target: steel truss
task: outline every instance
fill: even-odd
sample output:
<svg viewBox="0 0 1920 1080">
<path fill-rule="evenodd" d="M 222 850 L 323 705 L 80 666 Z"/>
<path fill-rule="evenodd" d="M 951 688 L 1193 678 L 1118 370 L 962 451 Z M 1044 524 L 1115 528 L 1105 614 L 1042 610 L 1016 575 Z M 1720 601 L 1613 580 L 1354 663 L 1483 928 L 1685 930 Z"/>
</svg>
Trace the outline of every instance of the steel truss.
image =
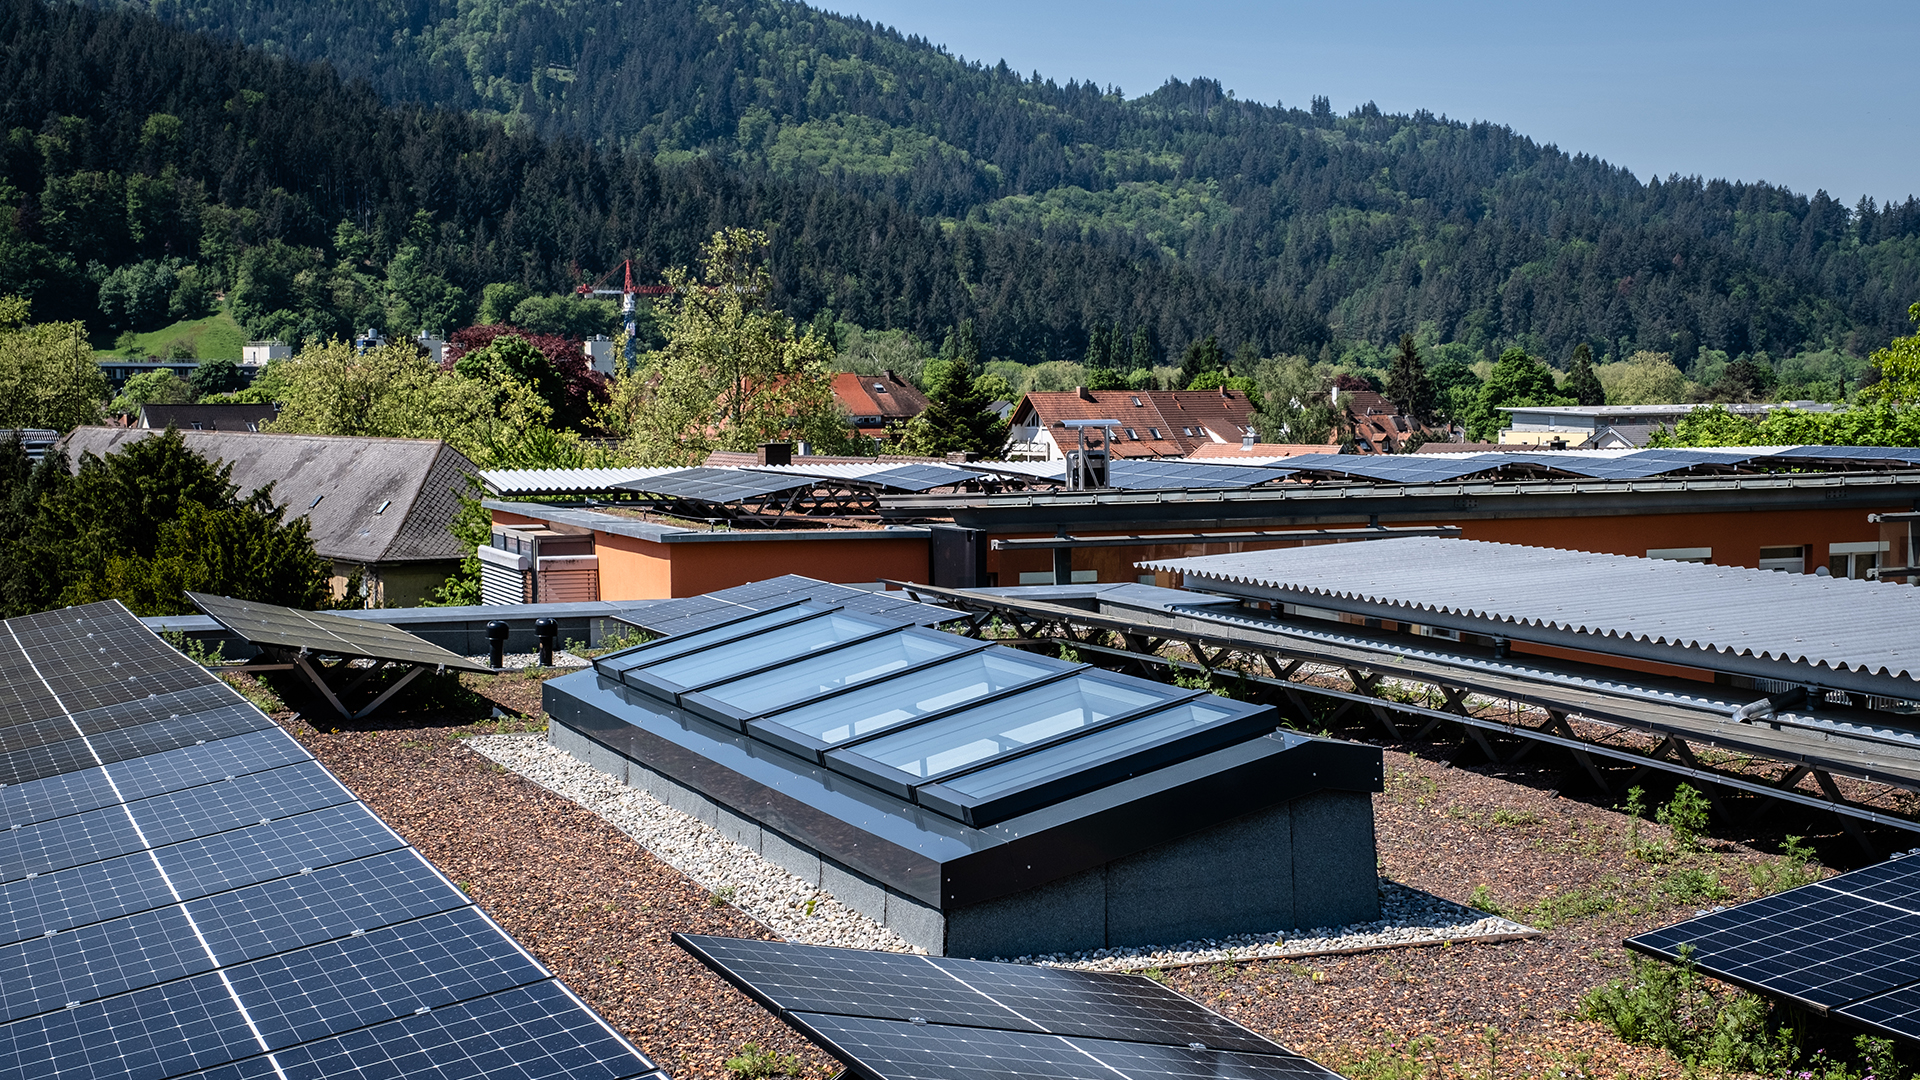
<svg viewBox="0 0 1920 1080">
<path fill-rule="evenodd" d="M 983 637 L 997 619 L 1015 632 L 1001 643 L 1037 648 L 1072 647 L 1085 658 L 1152 677 L 1166 677 L 1170 671 L 1231 674 L 1258 699 L 1290 705 L 1300 718 L 1329 726 L 1351 714 L 1377 725 L 1395 740 L 1423 739 L 1442 727 L 1457 726 L 1491 762 L 1515 763 L 1543 745 L 1565 750 L 1609 797 L 1655 770 L 1701 782 L 1721 818 L 1736 821 L 1720 793 L 1739 792 L 1833 813 L 1869 854 L 1874 852 L 1862 822 L 1920 833 L 1920 822 L 1845 798 L 1836 775 L 1920 792 L 1920 728 L 1899 726 L 1906 717 L 1828 701 L 1803 714 L 1782 713 L 1754 723 L 1735 722 L 1732 710 L 1763 693 L 1527 655 L 1499 659 L 1465 644 L 1442 651 L 1425 642 L 1328 622 L 1326 630 L 1261 617 L 1221 598 L 1189 593 L 1190 604 L 1107 613 L 1040 599 L 895 582 L 916 599 L 945 603 L 968 612 L 968 636 Z M 1695 747 L 1781 763 L 1785 771 L 1771 781 L 1714 767 Z M 1658 739 L 1651 751 L 1594 736 L 1595 729 L 1613 737 L 1632 731 Z M 1633 766 L 1630 777 L 1609 776 L 1601 762 Z M 1164 655 L 1172 647 L 1183 647 L 1191 660 Z M 1521 741 L 1503 755 L 1499 736 Z M 1810 778 L 1819 794 L 1800 788 Z"/>
</svg>

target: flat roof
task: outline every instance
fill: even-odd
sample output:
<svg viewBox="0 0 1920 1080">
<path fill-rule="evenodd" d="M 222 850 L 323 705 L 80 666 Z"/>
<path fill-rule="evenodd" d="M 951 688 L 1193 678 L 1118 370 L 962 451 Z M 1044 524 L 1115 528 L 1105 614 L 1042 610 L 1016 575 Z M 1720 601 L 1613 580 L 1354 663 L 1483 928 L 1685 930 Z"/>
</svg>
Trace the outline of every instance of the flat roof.
<svg viewBox="0 0 1920 1080">
<path fill-rule="evenodd" d="M 1790 677 L 1779 665 L 1802 667 L 1806 681 L 1898 697 L 1920 694 L 1920 641 L 1909 630 L 1920 623 L 1920 590 L 1898 585 L 1752 569 L 1442 538 L 1411 538 L 1361 545 L 1330 545 L 1142 562 L 1143 569 L 1183 574 L 1188 588 L 1249 598 L 1326 606 L 1390 619 L 1720 670 L 1736 657 L 1770 662 L 1766 677 Z M 1872 688 L 1858 679 L 1833 676 L 1875 676 Z"/>
</svg>

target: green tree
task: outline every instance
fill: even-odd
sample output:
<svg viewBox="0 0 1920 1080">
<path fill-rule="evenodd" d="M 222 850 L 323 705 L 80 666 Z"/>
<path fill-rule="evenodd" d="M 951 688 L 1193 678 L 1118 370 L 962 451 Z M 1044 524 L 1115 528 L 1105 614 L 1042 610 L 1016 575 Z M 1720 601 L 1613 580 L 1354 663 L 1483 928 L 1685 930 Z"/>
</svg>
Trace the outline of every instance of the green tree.
<svg viewBox="0 0 1920 1080">
<path fill-rule="evenodd" d="M 1479 388 L 1467 415 L 1463 417 L 1470 441 L 1492 441 L 1508 422 L 1508 414 L 1502 411 L 1502 407 L 1537 405 L 1572 404 L 1571 399 L 1559 395 L 1552 370 L 1545 363 L 1530 356 L 1520 348 L 1509 348 L 1503 352 L 1487 378 Z"/>
<path fill-rule="evenodd" d="M 65 431 L 79 425 L 98 422 L 108 387 L 88 342 L 84 324 L 78 322 L 26 324 L 30 305 L 17 296 L 0 297 L 0 426 L 11 428 L 39 428 Z"/>
<path fill-rule="evenodd" d="M 1627 361 L 1601 365 L 1594 370 L 1605 389 L 1607 403 L 1616 405 L 1672 404 L 1686 401 L 1688 384 L 1684 374 L 1672 363 L 1670 354 L 1642 351 L 1634 353 Z"/>
<path fill-rule="evenodd" d="M 1331 443 L 1340 418 L 1331 396 L 1334 374 L 1331 365 L 1315 364 L 1303 357 L 1284 356 L 1263 361 L 1258 370 L 1257 382 L 1263 392 L 1256 399 L 1255 425 L 1264 441 L 1307 444 Z"/>
<path fill-rule="evenodd" d="M 920 456 L 942 456 L 952 453 L 975 453 L 989 457 L 999 457 L 1005 445 L 1006 423 L 987 408 L 994 399 L 985 393 L 972 364 L 963 356 L 941 364 L 929 389 L 929 406 L 923 413 L 906 424 L 897 443 L 899 453 Z"/>
<path fill-rule="evenodd" d="M 1920 403 L 1920 332 L 1911 336 L 1894 339 L 1888 347 L 1874 352 L 1870 359 L 1879 376 L 1878 380 L 1862 388 L 1859 395 L 1862 402 L 1907 405 Z M 1909 318 L 1920 324 L 1920 301 L 1908 308 Z"/>
<path fill-rule="evenodd" d="M 515 307 L 530 295 L 525 288 L 515 283 L 491 283 L 483 287 L 476 321 L 482 325 L 508 325 L 512 323 L 512 317 Z"/>
<path fill-rule="evenodd" d="M 1090 370 L 1103 370 L 1113 367 L 1112 345 L 1106 327 L 1101 324 L 1095 324 L 1090 331 L 1087 351 L 1083 360 L 1083 365 Z"/>
<path fill-rule="evenodd" d="M 831 392 L 828 363 L 835 354 L 830 342 L 813 326 L 800 333 L 787 315 L 769 305 L 772 282 L 763 262 L 768 240 L 763 232 L 730 227 L 715 234 L 703 250 L 701 279 L 678 267 L 664 276 L 671 291 L 664 315 L 667 342 L 662 349 L 644 356 L 638 370 L 616 379 L 606 416 L 610 427 L 623 434 L 630 455 L 647 464 L 694 464 L 716 449 L 747 450 L 762 442 L 804 440 L 822 448 L 850 447 L 852 433 Z"/>
<path fill-rule="evenodd" d="M 1583 406 L 1598 406 L 1607 404 L 1605 390 L 1593 370 L 1591 348 L 1583 342 L 1575 346 L 1569 364 L 1568 375 L 1561 389 L 1564 394 L 1573 398 L 1576 403 Z"/>
<path fill-rule="evenodd" d="M 180 259 L 165 260 L 148 260 L 123 266 L 111 272 L 101 284 L 98 301 L 100 310 L 110 329 L 121 331 L 139 331 L 166 324 L 170 303 L 179 285 Z"/>
<path fill-rule="evenodd" d="M 235 361 L 225 359 L 202 361 L 191 374 L 188 383 L 192 397 L 197 400 L 211 395 L 233 392 L 241 389 L 247 385 L 246 376 Z"/>
<path fill-rule="evenodd" d="M 1224 353 L 1216 337 L 1211 334 L 1203 340 L 1191 343 L 1184 352 L 1178 386 L 1189 387 L 1197 378 L 1208 372 L 1220 370 L 1224 364 Z"/>
<path fill-rule="evenodd" d="M 1401 414 L 1421 425 L 1429 424 L 1433 418 L 1436 403 L 1434 389 L 1413 336 L 1403 333 L 1392 361 L 1385 387 L 1385 396 Z"/>
<path fill-rule="evenodd" d="M 1443 360 L 1429 368 L 1429 377 L 1434 389 L 1437 412 L 1440 418 L 1449 422 L 1457 422 L 1472 410 L 1481 382 L 1469 364 L 1459 360 Z"/>
<path fill-rule="evenodd" d="M 329 565 L 314 553 L 304 517 L 287 523 L 269 488 L 241 497 L 229 481 L 230 466 L 218 466 L 190 451 L 178 432 L 170 430 L 131 444 L 104 459 L 87 454 L 70 477 L 64 453 L 51 453 L 41 467 L 26 473 L 9 448 L 0 446 L 0 487 L 4 487 L 7 512 L 0 515 L 8 566 L 31 567 L 31 574 L 15 573 L 2 590 L 9 615 L 115 597 L 141 615 L 180 614 L 190 610 L 180 590 L 194 588 L 270 603 L 313 607 L 327 596 Z"/>
<path fill-rule="evenodd" d="M 131 376 L 109 406 L 109 411 L 116 414 L 135 415 L 145 405 L 185 404 L 195 399 L 189 383 L 170 370 L 160 369 L 141 373 Z"/>
<path fill-rule="evenodd" d="M 621 315 L 619 307 L 611 300 L 569 294 L 528 297 L 519 301 L 511 310 L 508 321 L 511 325 L 539 334 L 550 334 L 583 340 L 598 335 L 611 335 L 620 327 Z"/>
</svg>

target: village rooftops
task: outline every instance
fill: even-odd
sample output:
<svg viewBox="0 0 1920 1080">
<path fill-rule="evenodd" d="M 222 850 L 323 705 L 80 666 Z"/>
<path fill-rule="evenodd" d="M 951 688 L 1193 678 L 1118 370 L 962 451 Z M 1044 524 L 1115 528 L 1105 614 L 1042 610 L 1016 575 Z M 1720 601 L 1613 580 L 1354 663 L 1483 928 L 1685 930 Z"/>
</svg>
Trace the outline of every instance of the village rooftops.
<svg viewBox="0 0 1920 1080">
<path fill-rule="evenodd" d="M 1125 458 L 1184 457 L 1206 445 L 1241 445 L 1253 430 L 1253 406 L 1244 393 L 1232 390 L 1170 391 L 1078 390 L 1029 393 L 1015 409 L 1010 424 L 1009 457 L 1059 460 L 1078 438 L 1064 434 L 1066 422 L 1105 419 L 1118 421 L 1112 428 L 1093 428 L 1086 431 L 1088 449 L 1106 449 L 1111 456 Z"/>
</svg>

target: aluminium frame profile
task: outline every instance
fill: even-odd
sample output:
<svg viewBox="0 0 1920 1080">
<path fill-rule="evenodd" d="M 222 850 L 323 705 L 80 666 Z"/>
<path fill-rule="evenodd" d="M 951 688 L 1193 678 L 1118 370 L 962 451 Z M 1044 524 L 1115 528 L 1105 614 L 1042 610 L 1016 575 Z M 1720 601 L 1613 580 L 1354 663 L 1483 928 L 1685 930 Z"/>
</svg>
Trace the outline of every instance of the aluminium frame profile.
<svg viewBox="0 0 1920 1080">
<path fill-rule="evenodd" d="M 1359 706 L 1397 740 L 1409 738 L 1395 716 L 1420 725 L 1411 737 L 1421 739 L 1443 724 L 1456 723 L 1492 762 L 1503 762 L 1488 735 L 1508 735 L 1525 741 L 1506 761 L 1516 761 L 1541 744 L 1567 749 L 1605 794 L 1614 789 L 1594 758 L 1637 766 L 1629 785 L 1652 769 L 1742 792 L 1830 812 L 1871 853 L 1861 822 L 1920 832 L 1920 822 L 1847 801 L 1832 778 L 1836 775 L 1920 791 L 1920 731 L 1912 739 L 1834 738 L 1841 726 L 1782 716 L 1759 725 L 1735 723 L 1729 711 L 1706 705 L 1687 707 L 1672 703 L 1670 693 L 1624 683 L 1615 669 L 1598 681 L 1582 665 L 1530 656 L 1489 664 L 1462 653 L 1449 658 L 1418 646 L 1248 619 L 1205 618 L 1190 610 L 1169 610 L 1164 625 L 1040 600 L 896 582 L 915 598 L 941 601 L 970 612 L 969 636 L 979 636 L 994 616 L 1012 620 L 1017 637 L 1001 644 L 1048 648 L 1064 643 L 1151 675 L 1173 667 L 1207 673 L 1233 653 L 1261 659 L 1273 677 L 1236 673 L 1267 696 L 1282 695 L 1303 713 L 1312 713 L 1308 697 L 1335 702 L 1329 723 Z M 1692 749 L 1692 743 L 1780 762 L 1788 771 L 1772 783 L 1706 768 Z M 1465 703 L 1472 694 L 1528 705 L 1547 713 L 1540 727 L 1471 714 Z M 1661 737 L 1651 752 L 1579 736 L 1569 717 Z M 1439 708 L 1382 696 L 1382 681 L 1387 678 L 1435 686 L 1445 701 Z M 1340 668 L 1352 688 L 1344 691 L 1295 679 L 1309 663 Z M 1178 661 L 1158 654 L 1168 643 L 1186 646 L 1199 663 Z M 1809 776 L 1820 789 L 1820 797 L 1796 789 Z M 1124 647 L 1102 645 L 1097 639 L 1111 632 Z M 1856 744 L 1848 754 L 1835 749 L 1842 742 Z M 1875 748 L 1907 753 L 1877 754 Z"/>
</svg>

